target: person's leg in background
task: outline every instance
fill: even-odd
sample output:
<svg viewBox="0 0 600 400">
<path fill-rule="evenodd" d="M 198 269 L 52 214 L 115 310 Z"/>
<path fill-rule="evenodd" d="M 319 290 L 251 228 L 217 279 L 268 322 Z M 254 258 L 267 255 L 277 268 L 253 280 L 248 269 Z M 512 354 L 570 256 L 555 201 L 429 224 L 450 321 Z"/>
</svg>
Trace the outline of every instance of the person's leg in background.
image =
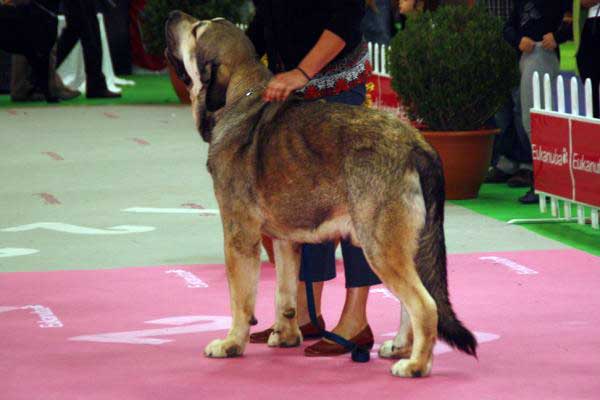
<svg viewBox="0 0 600 400">
<path fill-rule="evenodd" d="M 94 3 L 88 0 L 65 0 L 63 4 L 65 9 L 65 15 L 67 26 L 59 39 L 59 45 L 57 66 L 59 66 L 72 49 L 78 39 L 81 40 L 86 74 L 86 97 L 91 98 L 114 98 L 122 96 L 118 93 L 112 92 L 108 90 L 105 77 L 102 71 L 102 46 L 99 26 Z"/>
<path fill-rule="evenodd" d="M 581 38 L 580 47 L 577 54 L 577 63 L 581 78 L 585 82 L 586 79 L 590 79 L 592 83 L 593 111 L 594 118 L 600 118 L 599 94 L 600 76 L 600 18 L 588 18 L 585 23 Z"/>
<path fill-rule="evenodd" d="M 494 141 L 491 165 L 488 171 L 485 182 L 489 183 L 505 183 L 517 170 L 517 164 L 510 159 L 509 155 L 511 150 L 515 143 L 516 136 L 515 131 L 513 114 L 514 110 L 513 98 L 511 95 L 507 100 L 501 109 L 495 115 L 490 122 L 501 131 L 495 136 Z"/>
<path fill-rule="evenodd" d="M 538 72 L 542 84 L 545 74 L 549 74 L 552 83 L 554 81 L 559 72 L 559 62 L 557 54 L 553 51 L 546 50 L 538 43 L 531 53 L 523 53 L 521 57 L 520 64 L 521 77 L 520 92 L 523 125 L 529 142 L 529 148 L 531 145 L 531 122 L 530 111 L 533 106 L 533 86 L 532 81 L 534 72 Z M 526 204 L 537 203 L 538 197 L 534 192 L 533 186 L 524 196 L 519 198 L 520 202 Z"/>
<path fill-rule="evenodd" d="M 512 96 L 513 102 L 513 123 L 515 136 L 513 145 L 510 150 L 508 157 L 511 164 L 516 170 L 512 177 L 507 182 L 508 187 L 531 187 L 533 180 L 533 171 L 531 153 L 531 146 L 529 138 L 523 124 L 521 101 L 520 86 L 513 90 Z"/>
<path fill-rule="evenodd" d="M 14 55 L 12 59 L 11 84 L 11 99 L 16 102 L 31 101 L 43 101 L 43 94 L 35 89 L 33 82 L 33 72 L 26 58 L 20 55 Z M 57 97 L 61 100 L 68 100 L 79 96 L 80 92 L 69 88 L 65 86 L 61 78 L 56 71 L 56 52 L 57 46 L 55 46 L 50 55 L 49 77 L 50 91 L 52 95 Z"/>
<path fill-rule="evenodd" d="M 26 58 L 22 55 L 12 55 L 11 72 L 10 94 L 12 102 L 40 101 L 44 101 L 44 96 L 40 91 L 36 91 L 33 81 L 33 72 Z"/>
</svg>

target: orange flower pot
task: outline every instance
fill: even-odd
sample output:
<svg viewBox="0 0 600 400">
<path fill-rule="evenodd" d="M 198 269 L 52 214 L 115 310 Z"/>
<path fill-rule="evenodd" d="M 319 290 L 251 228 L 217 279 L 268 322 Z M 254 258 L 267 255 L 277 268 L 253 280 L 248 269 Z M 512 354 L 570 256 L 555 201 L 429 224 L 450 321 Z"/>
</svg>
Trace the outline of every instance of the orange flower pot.
<svg viewBox="0 0 600 400">
<path fill-rule="evenodd" d="M 423 131 L 422 133 L 427 141 L 439 154 L 443 164 L 446 193 L 446 199 L 455 200 L 476 198 L 489 168 L 492 154 L 494 136 L 499 132 L 498 128 L 473 131 Z"/>
</svg>

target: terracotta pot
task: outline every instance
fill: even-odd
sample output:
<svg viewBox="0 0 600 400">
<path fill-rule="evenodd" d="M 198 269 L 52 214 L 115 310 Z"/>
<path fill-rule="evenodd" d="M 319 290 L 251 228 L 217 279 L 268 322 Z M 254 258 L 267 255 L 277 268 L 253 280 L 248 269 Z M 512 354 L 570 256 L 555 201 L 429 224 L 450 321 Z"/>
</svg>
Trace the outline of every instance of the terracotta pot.
<svg viewBox="0 0 600 400">
<path fill-rule="evenodd" d="M 442 160 L 446 186 L 446 198 L 450 200 L 468 199 L 477 197 L 478 193 L 490 164 L 492 153 L 494 136 L 498 133 L 499 129 L 486 129 L 488 130 L 468 131 L 422 131 L 423 135 L 430 145 L 437 150 Z"/>
<path fill-rule="evenodd" d="M 189 93 L 185 85 L 178 77 L 174 69 L 168 61 L 167 65 L 171 82 L 176 93 L 181 103 L 186 104 L 190 104 L 191 102 L 189 97 Z"/>
</svg>

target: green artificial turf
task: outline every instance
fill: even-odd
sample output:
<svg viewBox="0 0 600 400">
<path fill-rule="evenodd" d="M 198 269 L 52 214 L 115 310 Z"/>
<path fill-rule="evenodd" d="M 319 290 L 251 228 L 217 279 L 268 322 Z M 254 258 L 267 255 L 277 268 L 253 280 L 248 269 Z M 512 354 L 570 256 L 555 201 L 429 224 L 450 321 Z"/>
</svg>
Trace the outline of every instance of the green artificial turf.
<svg viewBox="0 0 600 400">
<path fill-rule="evenodd" d="M 173 89 L 168 75 L 134 75 L 122 77 L 136 82 L 135 86 L 121 86 L 122 90 L 122 97 L 117 99 L 88 99 L 83 96 L 67 101 L 63 101 L 57 104 L 49 104 L 53 106 L 92 105 L 119 105 L 166 104 L 179 104 L 179 101 Z M 5 107 L 26 107 L 47 106 L 47 102 L 12 102 L 8 95 L 0 95 L 0 108 Z"/>
<path fill-rule="evenodd" d="M 450 201 L 454 204 L 462 206 L 473 211 L 501 221 L 508 221 L 512 219 L 539 218 L 551 218 L 549 211 L 545 214 L 540 213 L 538 204 L 522 205 L 516 200 L 525 193 L 528 189 L 512 189 L 503 184 L 483 184 L 478 199 Z M 524 224 L 520 226 L 546 237 L 578 249 L 600 256 L 600 230 L 593 230 L 590 225 L 579 225 L 575 223 L 553 223 L 542 224 Z M 571 215 L 576 215 L 576 211 L 573 207 Z M 561 202 L 561 213 L 563 211 Z"/>
</svg>

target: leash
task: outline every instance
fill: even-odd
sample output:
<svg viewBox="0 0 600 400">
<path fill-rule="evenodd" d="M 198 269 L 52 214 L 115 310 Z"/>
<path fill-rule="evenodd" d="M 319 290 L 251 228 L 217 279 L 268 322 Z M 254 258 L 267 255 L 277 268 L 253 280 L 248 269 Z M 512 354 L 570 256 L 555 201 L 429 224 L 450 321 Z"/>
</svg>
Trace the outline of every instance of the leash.
<svg viewBox="0 0 600 400">
<path fill-rule="evenodd" d="M 348 340 L 332 332 L 324 330 L 317 321 L 317 317 L 315 309 L 312 281 L 308 276 L 309 274 L 305 271 L 304 275 L 306 290 L 307 304 L 310 318 L 312 325 L 318 328 L 323 337 L 336 343 L 351 351 L 351 361 L 363 363 L 370 361 L 370 350 L 359 346 L 355 343 Z"/>
</svg>

